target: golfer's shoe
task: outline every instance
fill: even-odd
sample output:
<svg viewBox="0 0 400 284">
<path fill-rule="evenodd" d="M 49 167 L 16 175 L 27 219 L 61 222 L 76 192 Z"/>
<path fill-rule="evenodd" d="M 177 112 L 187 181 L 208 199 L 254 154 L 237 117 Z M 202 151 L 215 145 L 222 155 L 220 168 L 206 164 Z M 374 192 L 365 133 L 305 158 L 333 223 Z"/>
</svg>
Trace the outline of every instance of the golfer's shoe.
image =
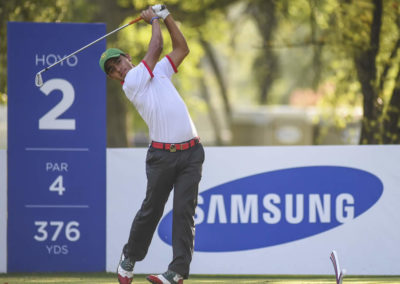
<svg viewBox="0 0 400 284">
<path fill-rule="evenodd" d="M 129 284 L 132 282 L 133 276 L 133 271 L 134 265 L 130 260 L 129 258 L 125 257 L 124 253 L 122 253 L 121 256 L 117 271 L 119 283 L 122 284 Z"/>
<path fill-rule="evenodd" d="M 177 273 L 174 272 L 170 270 L 169 270 L 165 272 L 165 273 L 157 275 L 151 275 L 146 278 L 148 281 L 154 284 L 183 284 L 183 277 Z"/>
</svg>

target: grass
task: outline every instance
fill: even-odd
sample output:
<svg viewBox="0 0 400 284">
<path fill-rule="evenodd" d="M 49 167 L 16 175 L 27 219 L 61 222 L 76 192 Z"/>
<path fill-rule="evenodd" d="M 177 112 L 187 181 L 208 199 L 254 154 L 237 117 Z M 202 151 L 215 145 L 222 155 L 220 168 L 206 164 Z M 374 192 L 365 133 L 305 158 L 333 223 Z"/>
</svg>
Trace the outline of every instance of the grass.
<svg viewBox="0 0 400 284">
<path fill-rule="evenodd" d="M 290 284 L 337 284 L 333 275 L 320 275 L 316 276 L 312 275 L 192 275 L 189 280 L 185 280 L 184 284 L 236 284 L 234 283 L 251 284 L 265 283 L 274 284 L 274 283 L 281 284 L 287 283 Z M 82 283 L 89 284 L 107 283 L 112 284 L 118 283 L 114 273 L 9 273 L 7 274 L 0 274 L 0 284 L 64 284 L 78 284 Z M 389 284 L 400 283 L 400 276 L 346 276 L 342 284 Z M 132 284 L 150 284 L 145 279 L 146 275 L 135 275 L 134 280 Z"/>
</svg>

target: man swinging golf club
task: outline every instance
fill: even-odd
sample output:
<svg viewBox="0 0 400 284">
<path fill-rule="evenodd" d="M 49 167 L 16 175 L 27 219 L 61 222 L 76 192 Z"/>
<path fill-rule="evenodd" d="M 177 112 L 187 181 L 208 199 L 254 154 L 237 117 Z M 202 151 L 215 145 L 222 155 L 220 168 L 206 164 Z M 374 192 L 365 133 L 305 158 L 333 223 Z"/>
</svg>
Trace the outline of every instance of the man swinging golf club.
<svg viewBox="0 0 400 284">
<path fill-rule="evenodd" d="M 195 230 L 194 221 L 195 209 L 197 205 L 198 187 L 201 178 L 202 166 L 204 159 L 204 150 L 197 136 L 197 132 L 184 102 L 173 85 L 170 79 L 189 52 L 186 40 L 168 10 L 162 5 L 156 5 L 140 13 L 142 19 L 152 26 L 152 34 L 147 53 L 139 64 L 135 66 L 131 62 L 131 57 L 120 49 L 110 48 L 102 54 L 99 62 L 100 66 L 109 78 L 121 81 L 123 89 L 127 97 L 134 105 L 149 127 L 149 135 L 152 141 L 148 150 L 146 160 L 147 189 L 145 198 L 132 223 L 128 241 L 123 248 L 118 268 L 118 278 L 120 283 L 125 284 L 132 282 L 135 262 L 143 260 L 146 255 L 156 228 L 163 213 L 164 207 L 172 188 L 174 189 L 173 202 L 173 213 L 172 236 L 173 259 L 168 266 L 167 271 L 161 274 L 148 276 L 147 280 L 153 283 L 183 283 L 183 279 L 187 279 L 194 246 L 194 236 Z M 172 51 L 159 61 L 163 46 L 163 40 L 159 23 L 160 19 L 164 20 L 172 41 Z"/>
</svg>

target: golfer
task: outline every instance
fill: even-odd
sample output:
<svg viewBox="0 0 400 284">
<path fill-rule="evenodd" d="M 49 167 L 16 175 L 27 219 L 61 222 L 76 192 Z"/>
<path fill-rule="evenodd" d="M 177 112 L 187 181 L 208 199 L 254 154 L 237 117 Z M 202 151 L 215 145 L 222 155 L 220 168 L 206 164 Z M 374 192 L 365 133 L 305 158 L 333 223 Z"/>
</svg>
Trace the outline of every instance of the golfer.
<svg viewBox="0 0 400 284">
<path fill-rule="evenodd" d="M 110 48 L 102 54 L 99 62 L 100 66 L 109 78 L 121 81 L 123 90 L 148 125 L 151 142 L 147 153 L 146 162 L 147 188 L 145 198 L 133 221 L 127 243 L 123 248 L 118 268 L 118 277 L 120 284 L 132 283 L 135 262 L 143 260 L 146 255 L 156 228 L 163 213 L 164 207 L 172 189 L 174 189 L 173 200 L 172 246 L 173 250 L 173 257 L 165 273 L 147 276 L 147 280 L 153 283 L 183 283 L 183 279 L 187 279 L 189 275 L 189 269 L 193 253 L 195 229 L 194 221 L 195 209 L 197 205 L 198 187 L 201 178 L 202 166 L 204 159 L 204 151 L 199 139 L 194 125 L 183 100 L 171 82 L 172 76 L 189 52 L 187 42 L 174 20 L 165 6 L 156 5 L 140 13 L 143 20 L 152 26 L 152 34 L 147 53 L 139 64 L 135 66 L 131 62 L 131 57 L 120 49 Z M 160 27 L 160 19 L 164 20 L 172 41 L 172 51 L 159 61 L 163 46 L 163 40 Z"/>
</svg>

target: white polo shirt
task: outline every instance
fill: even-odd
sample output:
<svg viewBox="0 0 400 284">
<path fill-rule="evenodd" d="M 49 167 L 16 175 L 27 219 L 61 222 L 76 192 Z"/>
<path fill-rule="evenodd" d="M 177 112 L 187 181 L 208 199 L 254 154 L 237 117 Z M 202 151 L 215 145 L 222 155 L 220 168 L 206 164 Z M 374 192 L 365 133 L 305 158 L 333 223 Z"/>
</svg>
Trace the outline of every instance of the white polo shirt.
<svg viewBox="0 0 400 284">
<path fill-rule="evenodd" d="M 186 106 L 184 102 L 171 81 L 171 77 L 177 70 L 170 58 L 166 56 L 156 64 L 153 73 L 144 61 L 130 70 L 127 74 L 123 85 L 123 89 L 127 97 L 134 105 L 148 126 L 150 139 L 153 141 L 168 143 L 177 143 L 187 141 L 197 136 L 197 131 L 192 121 Z"/>
</svg>

